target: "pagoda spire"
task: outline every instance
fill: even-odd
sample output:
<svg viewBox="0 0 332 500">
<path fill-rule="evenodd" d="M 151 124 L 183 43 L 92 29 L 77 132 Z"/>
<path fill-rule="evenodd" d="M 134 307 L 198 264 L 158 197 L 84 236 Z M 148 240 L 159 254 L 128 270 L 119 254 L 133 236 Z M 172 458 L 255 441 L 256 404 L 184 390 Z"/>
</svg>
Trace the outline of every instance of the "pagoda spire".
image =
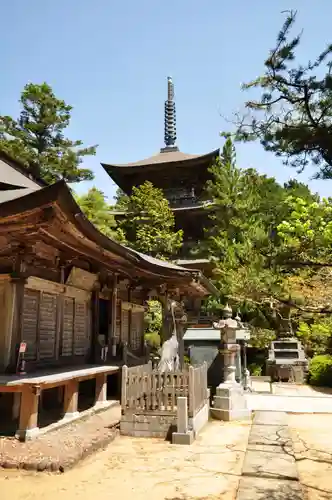
<svg viewBox="0 0 332 500">
<path fill-rule="evenodd" d="M 171 77 L 169 76 L 167 79 L 167 99 L 164 105 L 164 137 L 165 147 L 161 149 L 161 152 L 178 151 L 178 147 L 176 145 L 176 112 L 174 98 L 174 85 Z"/>
</svg>

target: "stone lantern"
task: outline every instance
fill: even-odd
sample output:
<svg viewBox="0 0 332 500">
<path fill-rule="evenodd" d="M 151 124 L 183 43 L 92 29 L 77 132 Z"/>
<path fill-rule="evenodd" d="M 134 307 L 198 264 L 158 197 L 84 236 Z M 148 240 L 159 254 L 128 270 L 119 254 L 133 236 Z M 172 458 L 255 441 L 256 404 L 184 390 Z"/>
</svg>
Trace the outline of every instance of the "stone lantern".
<svg viewBox="0 0 332 500">
<path fill-rule="evenodd" d="M 214 418 L 227 421 L 246 418 L 250 417 L 251 413 L 248 409 L 243 387 L 241 384 L 236 381 L 236 363 L 235 358 L 238 356 L 240 348 L 236 341 L 236 331 L 243 327 L 240 318 L 232 319 L 232 310 L 227 304 L 223 311 L 223 318 L 217 322 L 213 323 L 214 328 L 220 330 L 220 336 L 222 348 L 221 350 L 224 359 L 223 376 L 223 382 L 217 387 L 213 402 L 213 406 L 211 409 L 211 413 Z"/>
</svg>

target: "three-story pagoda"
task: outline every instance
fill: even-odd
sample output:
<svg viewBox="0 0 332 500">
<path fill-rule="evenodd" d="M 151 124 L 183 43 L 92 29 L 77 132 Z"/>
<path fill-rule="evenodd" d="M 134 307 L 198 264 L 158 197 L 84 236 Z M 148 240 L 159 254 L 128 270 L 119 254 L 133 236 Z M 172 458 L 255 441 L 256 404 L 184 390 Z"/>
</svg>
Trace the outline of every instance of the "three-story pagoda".
<svg viewBox="0 0 332 500">
<path fill-rule="evenodd" d="M 162 189 L 175 216 L 176 225 L 177 229 L 182 229 L 184 233 L 184 242 L 176 261 L 187 267 L 204 269 L 205 273 L 209 267 L 208 260 L 199 251 L 199 243 L 204 237 L 204 229 L 209 225 L 209 207 L 213 207 L 206 197 L 204 190 L 207 181 L 211 176 L 209 168 L 219 155 L 219 148 L 204 155 L 187 154 L 180 151 L 176 141 L 176 113 L 174 97 L 174 86 L 171 77 L 168 77 L 167 86 L 168 92 L 164 107 L 165 120 L 164 139 L 165 145 L 158 153 L 150 157 L 136 162 L 125 164 L 114 164 L 102 163 L 103 167 L 112 179 L 124 193 L 130 195 L 133 187 L 140 185 L 149 180 L 154 186 Z M 114 216 L 119 217 L 123 216 L 124 212 L 116 212 Z"/>
</svg>

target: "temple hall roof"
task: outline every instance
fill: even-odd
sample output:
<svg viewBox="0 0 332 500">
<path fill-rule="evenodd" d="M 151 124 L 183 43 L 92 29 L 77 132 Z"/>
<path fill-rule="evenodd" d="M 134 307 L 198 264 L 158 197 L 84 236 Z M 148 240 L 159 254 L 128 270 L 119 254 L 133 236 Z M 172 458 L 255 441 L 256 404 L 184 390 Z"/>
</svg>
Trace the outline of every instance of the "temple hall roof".
<svg viewBox="0 0 332 500">
<path fill-rule="evenodd" d="M 73 251 L 112 272 L 116 272 L 125 277 L 132 279 L 146 279 L 175 286 L 190 293 L 201 295 L 216 293 L 214 286 L 202 274 L 199 270 L 190 270 L 137 252 L 118 243 L 101 233 L 97 229 L 86 217 L 79 208 L 64 181 L 59 181 L 53 185 L 26 193 L 24 189 L 21 197 L 0 203 L 0 234 L 16 234 L 26 242 L 40 239 L 46 244 L 50 245 L 59 251 Z"/>
</svg>

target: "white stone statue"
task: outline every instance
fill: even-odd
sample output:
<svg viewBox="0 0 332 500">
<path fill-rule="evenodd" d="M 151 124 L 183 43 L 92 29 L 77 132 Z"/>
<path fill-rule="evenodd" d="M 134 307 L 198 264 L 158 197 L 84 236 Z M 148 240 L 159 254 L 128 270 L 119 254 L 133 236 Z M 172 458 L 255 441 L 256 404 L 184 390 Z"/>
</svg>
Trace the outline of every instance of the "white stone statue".
<svg viewBox="0 0 332 500">
<path fill-rule="evenodd" d="M 179 352 L 178 354 L 179 345 L 177 335 L 177 330 L 174 311 L 177 305 L 175 301 L 171 301 L 170 306 L 171 313 L 172 317 L 173 327 L 173 331 L 171 336 L 168 340 L 164 342 L 161 348 L 161 357 L 158 366 L 158 370 L 161 372 L 171 371 L 175 371 L 179 369 Z"/>
</svg>

